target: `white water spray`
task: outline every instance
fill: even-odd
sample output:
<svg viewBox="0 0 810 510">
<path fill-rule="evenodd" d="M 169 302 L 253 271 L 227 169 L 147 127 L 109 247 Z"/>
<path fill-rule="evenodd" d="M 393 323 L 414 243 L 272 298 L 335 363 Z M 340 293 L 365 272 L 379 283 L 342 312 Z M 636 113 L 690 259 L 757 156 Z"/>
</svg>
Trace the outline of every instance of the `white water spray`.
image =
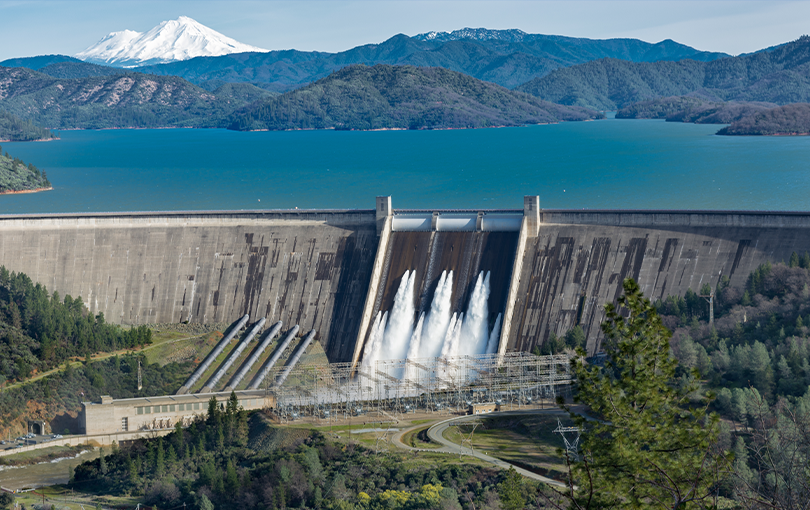
<svg viewBox="0 0 810 510">
<path fill-rule="evenodd" d="M 453 277 L 453 270 L 447 272 L 443 271 L 436 288 L 428 317 L 422 333 L 422 344 L 419 351 L 419 357 L 427 358 L 432 357 L 436 357 L 440 355 L 450 321 L 451 316 Z"/>
<path fill-rule="evenodd" d="M 394 304 L 390 314 L 388 323 L 385 329 L 383 342 L 382 357 L 377 359 L 404 359 L 408 350 L 408 344 L 412 335 L 415 310 L 413 291 L 415 281 L 416 271 L 406 271 L 402 278 L 400 285 L 394 300 Z"/>
<path fill-rule="evenodd" d="M 492 331 L 488 330 L 490 282 L 490 272 L 480 272 L 473 287 L 466 313 L 452 313 L 453 271 L 443 271 L 437 284 L 429 312 L 420 314 L 417 320 L 414 295 L 416 275 L 416 270 L 404 272 L 390 312 L 378 313 L 371 328 L 363 356 L 363 366 L 372 366 L 375 361 L 385 359 L 408 359 L 438 357 L 452 357 L 462 355 L 493 354 L 497 351 L 500 335 L 502 315 L 498 315 Z M 407 372 L 396 377 L 415 378 L 416 367 L 411 367 Z"/>
<path fill-rule="evenodd" d="M 379 313 L 375 322 L 375 324 L 369 336 L 367 350 L 369 350 L 368 354 L 364 353 L 363 366 L 373 366 L 373 363 L 379 359 L 384 339 L 384 333 L 388 318 L 388 312 L 384 312 L 381 317 Z"/>
<path fill-rule="evenodd" d="M 471 295 L 461 332 L 461 342 L 457 349 L 458 353 L 464 355 L 474 355 L 486 352 L 488 336 L 488 300 L 490 292 L 490 273 L 480 272 Z"/>
</svg>

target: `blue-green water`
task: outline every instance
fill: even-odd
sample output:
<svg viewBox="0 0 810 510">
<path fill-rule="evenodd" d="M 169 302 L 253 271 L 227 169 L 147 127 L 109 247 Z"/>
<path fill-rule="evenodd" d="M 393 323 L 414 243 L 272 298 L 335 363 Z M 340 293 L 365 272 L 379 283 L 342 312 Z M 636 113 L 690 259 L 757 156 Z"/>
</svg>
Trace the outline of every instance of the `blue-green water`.
<svg viewBox="0 0 810 510">
<path fill-rule="evenodd" d="M 810 210 L 810 137 L 715 137 L 717 126 L 614 119 L 601 121 L 502 129 L 431 131 L 342 132 L 324 131 L 239 133 L 222 130 L 146 130 L 62 131 L 61 140 L 44 143 L 3 143 L 3 150 L 45 169 L 55 189 L 44 193 L 0 196 L 0 213 L 285 208 L 372 208 L 377 195 L 391 195 L 396 208 L 522 208 L 522 195 L 540 195 L 542 208 L 588 208 Z"/>
</svg>

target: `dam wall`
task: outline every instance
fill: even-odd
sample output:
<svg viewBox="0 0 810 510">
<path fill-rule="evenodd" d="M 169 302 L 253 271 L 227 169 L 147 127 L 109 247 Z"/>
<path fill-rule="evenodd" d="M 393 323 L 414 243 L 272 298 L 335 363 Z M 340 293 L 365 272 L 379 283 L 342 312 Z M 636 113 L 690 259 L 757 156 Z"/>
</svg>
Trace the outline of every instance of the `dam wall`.
<svg viewBox="0 0 810 510">
<path fill-rule="evenodd" d="M 688 288 L 696 292 L 707 282 L 714 289 L 722 276 L 728 276 L 732 286 L 743 287 L 751 271 L 766 261 L 776 262 L 787 261 L 792 253 L 810 251 L 810 214 L 785 212 L 701 211 L 595 211 L 541 210 L 537 237 L 527 240 L 514 299 L 515 311 L 504 350 L 529 351 L 547 340 L 551 332 L 560 335 L 579 324 L 587 334 L 589 352 L 597 350 L 603 337 L 600 326 L 605 317 L 603 304 L 615 301 L 621 294 L 623 280 L 627 277 L 635 278 L 646 296 L 653 300 L 684 294 Z"/>
<path fill-rule="evenodd" d="M 391 312 L 405 271 L 414 272 L 412 324 L 431 306 L 442 272 L 453 270 L 451 313 L 465 313 L 480 271 L 490 272 L 487 327 L 494 331 L 499 313 L 503 316 L 499 351 L 529 351 L 546 341 L 552 332 L 560 335 L 579 324 L 586 333 L 590 352 L 599 348 L 605 303 L 616 301 L 624 278 L 636 278 L 646 296 L 658 299 L 715 284 L 726 275 L 734 286 L 743 287 L 750 272 L 765 261 L 787 261 L 792 253 L 810 251 L 810 214 L 789 212 L 540 210 L 537 197 L 526 197 L 523 210 L 393 210 L 390 197 L 379 197 L 374 210 L 323 210 L 25 215 L 0 217 L 0 263 L 11 271 L 22 272 L 61 295 L 79 296 L 93 313 L 103 313 L 108 321 L 123 324 L 191 322 L 233 322 L 248 313 L 252 323 L 263 317 L 270 323 L 298 324 L 303 332 L 313 330 L 331 362 L 359 361 L 379 312 Z"/>
<path fill-rule="evenodd" d="M 0 216 L 0 262 L 11 271 L 24 272 L 36 282 L 63 295 L 79 296 L 94 314 L 102 313 L 109 322 L 128 324 L 190 322 L 231 322 L 248 313 L 252 322 L 266 316 L 268 323 L 300 324 L 303 330 L 315 330 L 331 361 L 350 361 L 378 243 L 374 211 L 263 211 L 46 215 Z"/>
</svg>

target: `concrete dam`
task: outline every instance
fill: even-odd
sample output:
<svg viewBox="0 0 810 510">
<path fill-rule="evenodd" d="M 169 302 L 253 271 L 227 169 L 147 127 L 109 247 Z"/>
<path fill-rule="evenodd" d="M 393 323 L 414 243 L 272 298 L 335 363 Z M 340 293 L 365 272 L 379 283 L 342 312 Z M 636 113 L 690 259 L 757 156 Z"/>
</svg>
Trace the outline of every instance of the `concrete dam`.
<svg viewBox="0 0 810 510">
<path fill-rule="evenodd" d="M 472 335 L 478 338 L 479 351 L 493 348 L 498 352 L 527 351 L 579 324 L 587 334 L 589 351 L 598 350 L 605 303 L 617 299 L 623 278 L 634 277 L 648 297 L 656 299 L 714 284 L 727 275 L 735 287 L 744 285 L 749 273 L 764 261 L 787 261 L 792 252 L 810 251 L 810 213 L 784 212 L 700 211 L 609 211 L 540 209 L 539 197 L 525 197 L 522 210 L 393 210 L 391 197 L 378 197 L 375 210 L 325 210 L 24 215 L 0 217 L 0 258 L 7 269 L 25 273 L 52 291 L 81 297 L 92 313 L 103 313 L 108 321 L 124 324 L 191 322 L 234 322 L 248 314 L 252 323 L 264 318 L 268 327 L 282 321 L 286 329 L 296 325 L 322 345 L 330 362 L 362 362 L 367 353 L 408 352 L 414 338 L 438 351 L 450 339 L 462 355 Z"/>
</svg>

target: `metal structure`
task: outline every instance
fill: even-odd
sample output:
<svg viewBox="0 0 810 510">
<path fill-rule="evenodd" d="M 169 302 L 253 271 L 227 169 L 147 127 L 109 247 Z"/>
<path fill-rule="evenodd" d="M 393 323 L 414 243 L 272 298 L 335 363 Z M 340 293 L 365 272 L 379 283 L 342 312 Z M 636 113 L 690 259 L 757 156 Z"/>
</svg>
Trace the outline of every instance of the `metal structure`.
<svg viewBox="0 0 810 510">
<path fill-rule="evenodd" d="M 569 459 L 578 460 L 578 445 L 579 443 L 581 430 L 577 427 L 563 427 L 560 420 L 558 418 L 558 425 L 556 429 L 551 432 L 554 433 L 559 433 L 562 437 L 565 445 L 566 455 Z M 569 441 L 569 440 L 565 433 L 575 433 L 576 435 L 574 439 Z"/>
<path fill-rule="evenodd" d="M 259 332 L 266 322 L 266 318 L 262 318 L 255 323 L 244 337 L 230 353 L 226 359 L 209 379 L 200 391 L 202 393 L 207 393 L 215 390 L 220 380 L 227 372 L 236 360 L 240 357 L 242 353 L 248 346 L 255 335 Z"/>
<path fill-rule="evenodd" d="M 502 410 L 516 409 L 569 393 L 572 380 L 569 358 L 565 355 L 539 356 L 524 352 L 440 358 L 381 360 L 369 365 L 355 365 L 351 363 L 340 363 L 274 368 L 264 381 L 276 400 L 275 412 L 282 421 L 303 417 L 347 417 L 360 415 L 370 411 L 396 415 L 420 410 L 434 412 L 466 410 L 471 404 L 491 402 L 500 404 Z M 288 371 L 283 384 L 272 386 L 282 371 Z"/>
<path fill-rule="evenodd" d="M 283 339 L 279 341 L 279 344 L 272 355 L 264 364 L 248 386 L 248 389 L 259 389 L 261 384 L 283 354 L 294 338 L 299 329 L 299 325 L 296 325 L 289 330 Z"/>
<path fill-rule="evenodd" d="M 249 319 L 249 315 L 245 314 L 220 341 L 178 391 L 177 394 L 179 395 L 187 393 L 192 387 L 202 376 L 239 331 L 243 328 Z"/>
<path fill-rule="evenodd" d="M 278 321 L 266 332 L 262 338 L 261 342 L 239 369 L 233 376 L 226 386 L 226 390 L 236 388 L 242 380 L 247 374 L 256 362 L 266 350 L 272 342 L 277 333 L 279 332 L 283 324 L 282 321 Z"/>
</svg>

